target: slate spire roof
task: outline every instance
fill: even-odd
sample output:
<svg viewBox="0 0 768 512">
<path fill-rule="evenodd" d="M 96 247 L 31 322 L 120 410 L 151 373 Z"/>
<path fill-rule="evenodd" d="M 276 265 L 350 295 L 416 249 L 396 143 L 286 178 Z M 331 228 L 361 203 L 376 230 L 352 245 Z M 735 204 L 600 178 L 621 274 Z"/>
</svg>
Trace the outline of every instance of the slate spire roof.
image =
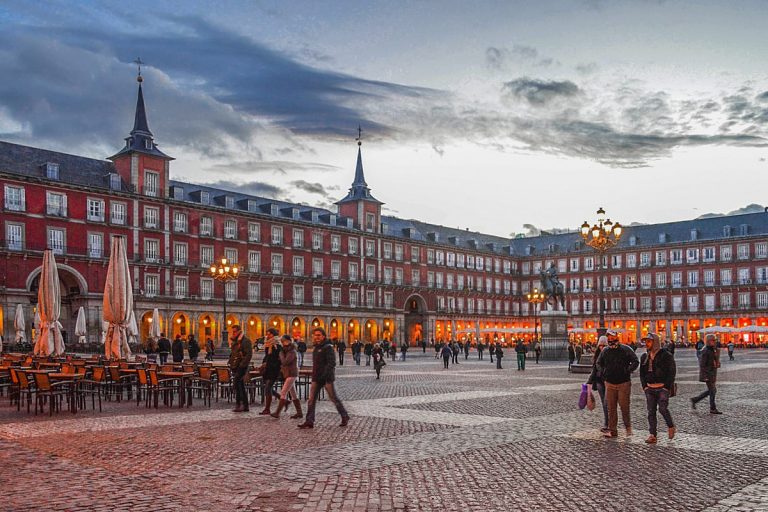
<svg viewBox="0 0 768 512">
<path fill-rule="evenodd" d="M 348 202 L 363 200 L 369 201 L 380 204 L 384 204 L 383 202 L 379 201 L 372 196 L 370 190 L 365 180 L 362 160 L 361 147 L 362 144 L 360 135 L 357 140 L 358 148 L 357 160 L 354 180 L 347 195 L 342 199 L 336 202 L 337 205 Z M 359 128 L 359 134 L 361 131 Z"/>
<path fill-rule="evenodd" d="M 129 133 L 132 135 L 140 134 L 141 135 L 153 136 L 148 126 L 148 124 L 141 81 L 139 82 L 138 93 L 136 108 L 134 125 L 133 130 Z"/>
</svg>

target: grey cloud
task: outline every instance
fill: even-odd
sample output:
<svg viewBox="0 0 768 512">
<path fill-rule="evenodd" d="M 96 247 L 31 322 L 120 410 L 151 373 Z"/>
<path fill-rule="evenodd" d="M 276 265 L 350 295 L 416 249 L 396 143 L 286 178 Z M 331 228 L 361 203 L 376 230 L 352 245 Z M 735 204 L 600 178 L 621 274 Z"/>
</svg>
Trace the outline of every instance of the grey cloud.
<svg viewBox="0 0 768 512">
<path fill-rule="evenodd" d="M 315 162 L 306 163 L 286 161 L 270 161 L 251 160 L 247 161 L 241 161 L 220 163 L 209 166 L 208 169 L 215 172 L 235 172 L 245 174 L 268 173 L 272 173 L 285 175 L 289 173 L 298 172 L 318 171 L 327 172 L 334 172 L 340 169 L 338 166 Z"/>
<path fill-rule="evenodd" d="M 489 68 L 502 71 L 509 69 L 516 64 L 526 64 L 541 67 L 547 67 L 561 64 L 552 57 L 545 57 L 539 58 L 539 53 L 537 49 L 531 46 L 517 44 L 513 44 L 511 48 L 501 47 L 487 47 L 485 54 L 486 63 Z"/>
<path fill-rule="evenodd" d="M 294 187 L 305 192 L 313 194 L 317 194 L 322 196 L 326 198 L 329 197 L 328 191 L 324 185 L 320 183 L 311 183 L 304 180 L 295 180 L 289 183 Z"/>
<path fill-rule="evenodd" d="M 599 68 L 596 62 L 591 62 L 587 63 L 578 64 L 574 69 L 581 75 L 589 75 L 595 73 Z"/>
<path fill-rule="evenodd" d="M 768 91 L 766 91 L 756 96 L 756 99 L 759 101 L 768 101 Z"/>
<path fill-rule="evenodd" d="M 562 81 L 552 81 L 533 79 L 526 77 L 503 83 L 502 92 L 504 96 L 525 100 L 528 104 L 536 106 L 542 106 L 557 98 L 572 97 L 580 93 L 580 89 L 576 84 L 568 80 Z"/>
<path fill-rule="evenodd" d="M 286 191 L 275 185 L 268 183 L 254 181 L 240 182 L 229 180 L 219 180 L 214 182 L 201 183 L 202 185 L 245 194 L 276 199 L 283 199 L 286 195 Z"/>
<path fill-rule="evenodd" d="M 765 206 L 758 204 L 753 203 L 727 213 L 706 213 L 696 218 L 701 219 L 716 217 L 737 215 L 753 213 L 764 213 L 766 210 Z"/>
</svg>

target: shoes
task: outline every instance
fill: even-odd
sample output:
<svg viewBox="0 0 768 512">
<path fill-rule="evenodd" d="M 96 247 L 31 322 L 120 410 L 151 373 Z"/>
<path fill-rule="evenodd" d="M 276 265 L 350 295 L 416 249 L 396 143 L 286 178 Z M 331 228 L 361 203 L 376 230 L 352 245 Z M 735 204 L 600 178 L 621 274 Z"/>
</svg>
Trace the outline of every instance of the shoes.
<svg viewBox="0 0 768 512">
<path fill-rule="evenodd" d="M 711 409 L 710 412 L 710 414 L 720 415 L 723 414 L 722 412 L 716 409 Z"/>
<path fill-rule="evenodd" d="M 656 444 L 657 442 L 657 437 L 654 435 L 650 435 L 645 441 L 646 444 Z"/>
<path fill-rule="evenodd" d="M 298 425 L 298 428 L 301 429 L 313 429 L 314 427 L 313 423 L 309 423 L 305 421 L 305 422 Z"/>
<path fill-rule="evenodd" d="M 696 402 L 694 398 L 692 398 L 690 399 L 691 407 L 692 409 L 696 409 Z"/>
<path fill-rule="evenodd" d="M 630 427 L 626 427 L 626 435 L 628 436 L 632 436 L 633 434 L 632 428 Z"/>
<path fill-rule="evenodd" d="M 673 426 L 668 428 L 668 437 L 670 440 L 674 439 L 674 437 L 676 433 L 677 429 Z"/>
<path fill-rule="evenodd" d="M 244 412 L 244 409 L 242 405 L 237 405 L 235 409 L 232 410 L 232 412 L 237 412 L 235 413 Z"/>
<path fill-rule="evenodd" d="M 349 416 L 343 416 L 341 420 L 340 427 L 346 427 L 348 424 L 349 420 Z"/>
<path fill-rule="evenodd" d="M 613 438 L 617 437 L 618 434 L 615 432 L 608 431 L 603 434 L 603 437 L 608 438 Z"/>
<path fill-rule="evenodd" d="M 258 415 L 271 415 L 271 413 L 270 409 L 267 408 L 258 413 L 260 414 Z"/>
<path fill-rule="evenodd" d="M 602 427 L 600 430 L 601 433 L 609 433 L 610 431 L 611 430 L 607 427 Z"/>
</svg>

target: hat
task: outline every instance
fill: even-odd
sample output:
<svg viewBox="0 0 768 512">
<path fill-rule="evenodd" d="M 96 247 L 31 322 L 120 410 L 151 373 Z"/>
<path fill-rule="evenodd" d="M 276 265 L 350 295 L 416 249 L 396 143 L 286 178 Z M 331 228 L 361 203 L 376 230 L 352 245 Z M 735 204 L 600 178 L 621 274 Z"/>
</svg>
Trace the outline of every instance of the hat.
<svg viewBox="0 0 768 512">
<path fill-rule="evenodd" d="M 658 342 L 660 341 L 660 337 L 655 333 L 649 332 L 649 333 L 643 336 L 642 339 L 643 341 L 647 340 L 651 340 L 654 342 Z"/>
<path fill-rule="evenodd" d="M 609 337 L 617 337 L 618 335 L 618 333 L 614 330 L 607 330 L 606 332 L 606 336 Z"/>
<path fill-rule="evenodd" d="M 608 344 L 608 340 L 606 336 L 600 336 L 598 340 L 598 346 L 605 346 Z"/>
</svg>

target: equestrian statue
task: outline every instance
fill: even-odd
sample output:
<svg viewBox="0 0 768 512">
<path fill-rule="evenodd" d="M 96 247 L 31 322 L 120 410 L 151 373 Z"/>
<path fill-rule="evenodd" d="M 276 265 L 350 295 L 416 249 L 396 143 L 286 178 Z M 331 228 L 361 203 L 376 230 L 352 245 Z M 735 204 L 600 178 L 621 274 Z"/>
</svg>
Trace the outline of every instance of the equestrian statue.
<svg viewBox="0 0 768 512">
<path fill-rule="evenodd" d="M 541 288 L 545 296 L 545 302 L 557 310 L 557 305 L 559 301 L 561 309 L 565 311 L 565 287 L 559 280 L 557 271 L 553 262 L 548 269 L 540 271 Z"/>
</svg>

